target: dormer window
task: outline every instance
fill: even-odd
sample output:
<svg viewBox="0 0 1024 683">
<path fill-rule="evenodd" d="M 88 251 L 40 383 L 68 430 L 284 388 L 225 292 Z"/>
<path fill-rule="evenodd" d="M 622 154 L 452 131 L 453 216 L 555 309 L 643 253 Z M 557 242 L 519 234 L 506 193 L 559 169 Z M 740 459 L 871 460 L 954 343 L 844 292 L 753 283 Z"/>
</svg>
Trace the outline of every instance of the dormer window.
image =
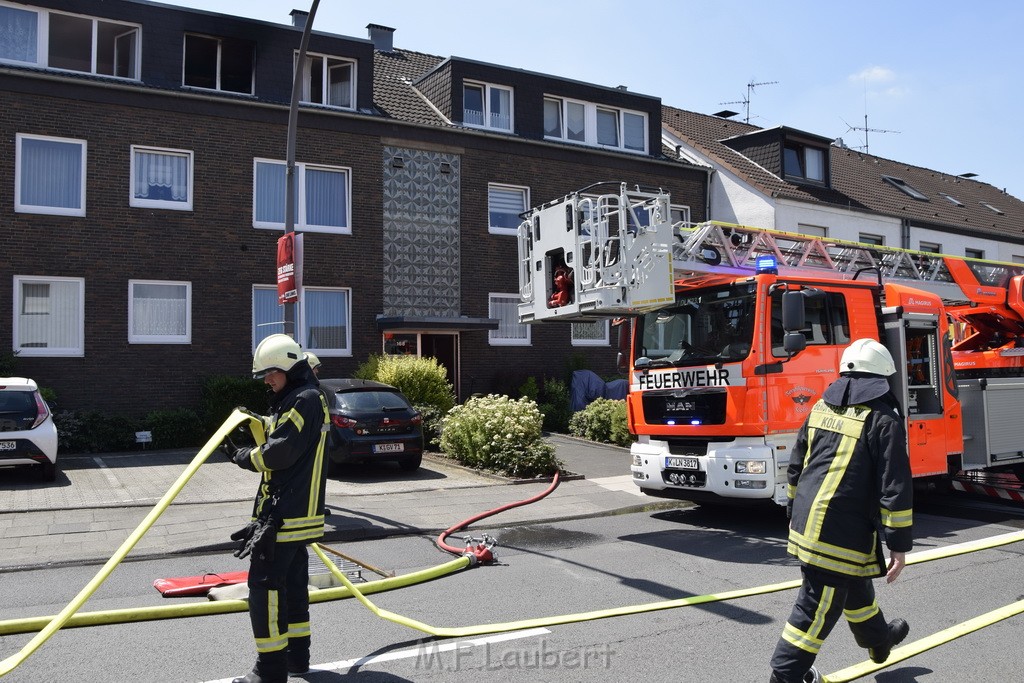
<svg viewBox="0 0 1024 683">
<path fill-rule="evenodd" d="M 252 43 L 242 40 L 187 34 L 184 41 L 184 62 L 183 85 L 191 87 L 246 94 L 253 94 L 254 68 L 254 47 Z"/>
<path fill-rule="evenodd" d="M 928 201 L 928 197 L 924 194 L 907 183 L 902 179 L 890 176 L 883 175 L 882 180 L 895 187 L 907 195 L 919 201 Z"/>
<path fill-rule="evenodd" d="M 644 113 L 601 106 L 591 103 L 548 96 L 544 100 L 544 134 L 546 138 L 616 149 L 647 153 L 647 117 Z"/>
<path fill-rule="evenodd" d="M 465 82 L 463 93 L 463 121 L 465 125 L 485 128 L 509 132 L 513 131 L 512 110 L 512 92 L 510 88 L 483 83 L 477 83 Z"/>
<path fill-rule="evenodd" d="M 783 165 L 784 173 L 787 178 L 804 180 L 819 183 L 825 183 L 825 149 L 789 142 L 784 146 L 783 159 Z"/>
<path fill-rule="evenodd" d="M 303 102 L 349 109 L 355 108 L 355 61 L 314 54 L 307 56 L 306 68 L 302 96 Z"/>
</svg>

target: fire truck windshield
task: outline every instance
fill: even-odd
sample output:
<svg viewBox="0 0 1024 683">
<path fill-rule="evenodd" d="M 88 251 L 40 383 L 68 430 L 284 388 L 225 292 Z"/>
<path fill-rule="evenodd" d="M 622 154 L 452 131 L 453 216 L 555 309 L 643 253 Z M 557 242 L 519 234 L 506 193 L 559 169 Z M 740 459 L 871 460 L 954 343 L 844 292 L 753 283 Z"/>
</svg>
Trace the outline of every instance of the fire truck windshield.
<svg viewBox="0 0 1024 683">
<path fill-rule="evenodd" d="M 637 347 L 635 351 L 636 365 L 648 364 L 639 362 L 642 357 L 649 359 L 648 367 L 687 366 L 742 360 L 750 352 L 755 316 L 755 285 L 747 283 L 699 290 L 687 290 L 678 294 L 674 305 L 641 316 L 638 321 Z"/>
</svg>

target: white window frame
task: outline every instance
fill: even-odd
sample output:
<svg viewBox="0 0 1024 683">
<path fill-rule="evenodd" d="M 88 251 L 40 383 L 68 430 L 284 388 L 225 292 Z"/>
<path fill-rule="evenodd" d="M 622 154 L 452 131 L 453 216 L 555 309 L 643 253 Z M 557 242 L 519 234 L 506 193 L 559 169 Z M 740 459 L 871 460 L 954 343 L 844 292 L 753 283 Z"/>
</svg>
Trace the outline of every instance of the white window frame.
<svg viewBox="0 0 1024 683">
<path fill-rule="evenodd" d="M 182 87 L 207 92 L 220 92 L 252 96 L 255 91 L 255 81 L 256 59 L 255 50 L 251 55 L 252 63 L 250 73 L 249 89 L 246 91 L 228 90 L 223 87 L 223 74 L 222 65 L 224 44 L 224 38 L 217 36 L 194 32 L 185 32 L 182 39 L 182 68 L 181 79 Z M 217 45 L 216 72 L 216 85 L 212 88 L 186 83 L 186 64 L 188 55 L 187 46 L 189 37 L 215 41 Z"/>
<path fill-rule="evenodd" d="M 20 64 L 32 64 L 59 71 L 78 73 L 88 73 L 104 77 L 125 80 L 140 81 L 140 75 L 142 28 L 141 24 L 60 11 L 15 4 L 7 2 L 0 2 L 0 6 L 36 14 L 36 53 L 32 61 L 26 61 L 0 58 L 0 62 Z M 50 46 L 49 40 L 50 18 L 53 14 L 88 20 L 92 22 L 90 41 L 91 58 L 89 71 L 50 66 L 49 60 Z M 129 76 L 123 76 L 98 72 L 97 46 L 98 30 L 98 22 L 125 27 L 126 31 L 116 36 L 114 40 L 130 33 L 135 33 L 134 46 L 130 59 L 133 74 Z"/>
<path fill-rule="evenodd" d="M 543 102 L 558 102 L 560 106 L 560 135 L 554 136 L 548 135 L 545 131 L 545 140 L 555 140 L 572 144 L 578 144 L 638 154 L 647 154 L 649 150 L 649 129 L 650 121 L 647 113 L 553 95 L 544 95 Z M 616 113 L 618 145 L 599 144 L 597 137 L 597 116 L 598 110 Z M 643 149 L 638 149 L 626 146 L 624 136 L 626 115 L 632 115 L 642 118 L 644 126 Z M 580 105 L 584 107 L 584 140 L 573 140 L 568 137 L 567 125 L 568 117 L 567 108 L 569 104 Z"/>
<path fill-rule="evenodd" d="M 501 226 L 495 226 L 491 225 L 491 191 L 496 190 L 521 193 L 523 200 L 523 208 L 521 213 L 529 209 L 530 205 L 530 187 L 512 185 L 499 183 L 488 183 L 488 231 L 490 234 L 514 236 L 518 235 L 518 226 L 515 228 L 508 228 Z"/>
<path fill-rule="evenodd" d="M 306 58 L 309 63 L 315 60 L 321 61 L 322 67 L 323 81 L 321 85 L 321 102 L 315 102 L 311 100 L 312 88 L 312 70 L 308 63 L 302 88 L 301 101 L 306 104 L 350 111 L 356 109 L 357 85 L 357 60 L 320 53 L 307 53 Z M 329 73 L 331 69 L 344 65 L 348 66 L 351 70 L 351 76 L 349 88 L 349 96 L 350 106 L 344 106 L 330 103 Z M 294 58 L 296 66 L 298 62 L 298 52 L 296 51 Z M 343 64 L 329 65 L 329 61 L 340 62 Z"/>
<path fill-rule="evenodd" d="M 143 280 L 130 279 L 128 283 L 128 344 L 191 344 L 192 306 L 192 282 L 183 281 Z M 165 285 L 185 288 L 185 331 L 181 334 L 172 335 L 138 334 L 133 333 L 134 327 L 135 301 L 134 289 L 136 285 Z"/>
<path fill-rule="evenodd" d="M 885 236 L 883 235 L 867 233 L 859 233 L 858 238 L 858 243 L 867 244 L 875 246 L 885 246 Z"/>
<path fill-rule="evenodd" d="M 51 215 L 76 216 L 86 216 L 86 180 L 87 158 L 87 141 L 79 139 L 63 138 L 58 137 L 17 133 L 16 138 L 15 198 L 15 212 Z M 22 144 L 25 139 L 52 141 L 66 144 L 77 145 L 81 148 L 79 202 L 81 207 L 57 207 L 42 205 L 26 204 L 21 202 L 23 178 L 22 167 L 24 158 Z"/>
<path fill-rule="evenodd" d="M 919 241 L 918 250 L 925 253 L 936 254 L 943 254 L 941 243 L 934 243 L 921 240 L 923 241 Z"/>
<path fill-rule="evenodd" d="M 194 153 L 188 150 L 161 148 L 138 145 L 131 145 L 130 150 L 129 205 L 133 207 L 164 209 L 186 211 L 193 211 Z M 140 152 L 175 157 L 183 157 L 187 159 L 188 168 L 187 173 L 187 197 L 186 201 L 168 200 L 156 200 L 136 197 L 135 189 L 136 154 Z"/>
<path fill-rule="evenodd" d="M 607 346 L 610 344 L 609 340 L 610 336 L 609 331 L 609 320 L 605 320 L 587 321 L 577 321 L 570 324 L 571 346 Z M 576 338 L 577 326 L 580 324 L 602 324 L 604 332 L 603 337 L 599 339 L 583 338 Z"/>
<path fill-rule="evenodd" d="M 296 341 L 305 349 L 313 352 L 322 357 L 352 357 L 352 319 L 353 289 L 346 287 L 303 287 L 300 293 L 299 305 L 296 306 L 295 335 Z M 311 347 L 307 345 L 305 320 L 308 316 L 305 305 L 307 300 L 306 291 L 326 291 L 343 293 L 346 297 L 346 348 L 332 348 Z M 252 288 L 251 301 L 251 330 L 252 352 L 254 353 L 259 341 L 271 334 L 284 332 L 283 315 L 283 307 L 278 303 L 278 308 L 282 313 L 280 321 L 261 322 L 256 319 L 256 311 L 255 300 L 257 291 L 269 291 L 276 301 L 277 295 L 277 285 L 254 284 Z M 257 334 L 259 326 L 266 326 L 266 333 L 257 338 Z"/>
<path fill-rule="evenodd" d="M 822 226 L 807 224 L 797 224 L 797 233 L 806 236 L 820 238 L 828 238 L 828 230 L 827 226 Z"/>
<path fill-rule="evenodd" d="M 469 127 L 510 133 L 514 131 L 514 88 L 507 86 L 491 84 L 486 82 L 470 80 L 464 80 L 463 85 L 463 125 Z M 483 109 L 482 114 L 483 123 L 479 124 L 471 123 L 466 121 L 465 92 L 466 87 L 482 88 Z M 507 91 L 509 96 L 508 127 L 492 125 L 492 121 L 495 114 L 491 108 L 491 95 L 494 90 Z"/>
<path fill-rule="evenodd" d="M 12 334 L 12 349 L 23 357 L 84 357 L 84 316 L 85 282 L 84 278 L 27 276 L 15 275 L 13 279 L 12 299 L 13 303 Z M 73 312 L 77 317 L 77 334 L 79 345 L 71 347 L 44 347 L 20 346 L 19 341 L 20 326 L 18 306 L 21 299 L 22 285 L 27 284 L 51 284 L 55 282 L 76 283 L 78 292 L 77 310 Z"/>
<path fill-rule="evenodd" d="M 501 337 L 495 336 L 502 330 L 488 330 L 488 341 L 491 346 L 531 346 L 531 326 L 517 322 L 515 326 L 516 331 L 520 331 L 525 332 L 525 336 L 507 337 Z M 489 317 L 501 319 L 500 316 L 495 315 L 494 307 L 495 305 L 495 298 L 512 299 L 517 313 L 520 299 L 519 293 L 498 293 L 492 292 L 488 294 L 488 307 Z M 515 319 L 518 321 L 518 312 Z"/>
<path fill-rule="evenodd" d="M 350 167 L 333 166 L 295 162 L 296 191 L 295 196 L 295 206 L 297 214 L 294 228 L 306 232 L 315 232 L 346 235 L 352 234 L 351 222 L 352 218 L 352 171 Z M 345 226 L 333 226 L 311 225 L 306 222 L 306 197 L 305 176 L 307 169 L 344 174 L 346 190 Z M 285 222 L 262 221 L 257 219 L 258 190 L 257 185 L 257 170 L 260 164 L 286 166 L 286 162 L 267 158 L 254 158 L 253 167 L 253 227 L 261 229 L 284 230 Z"/>
</svg>

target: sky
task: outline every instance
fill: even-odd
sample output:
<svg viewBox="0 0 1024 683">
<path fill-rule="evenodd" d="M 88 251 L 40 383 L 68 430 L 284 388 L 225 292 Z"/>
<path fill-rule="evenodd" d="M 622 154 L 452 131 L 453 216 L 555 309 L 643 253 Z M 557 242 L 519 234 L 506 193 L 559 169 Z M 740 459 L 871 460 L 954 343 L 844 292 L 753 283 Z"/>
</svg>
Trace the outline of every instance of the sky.
<svg viewBox="0 0 1024 683">
<path fill-rule="evenodd" d="M 320 0 L 312 28 L 317 31 L 367 39 L 367 23 L 393 27 L 395 47 L 444 57 L 455 56 L 611 87 L 626 85 L 630 91 L 659 97 L 664 104 L 711 115 L 726 108 L 739 113 L 736 118 L 763 127 L 785 126 L 844 141 L 849 148 L 953 175 L 975 173 L 979 179 L 1024 200 L 1024 138 L 1020 121 L 1024 113 L 1024 6 L 1019 0 L 861 0 L 855 3 L 826 0 L 737 0 L 718 2 L 687 0 L 520 0 L 497 11 L 484 3 L 407 0 L 376 2 Z M 291 9 L 311 10 L 312 0 L 162 0 L 166 3 L 290 25 Z"/>
</svg>

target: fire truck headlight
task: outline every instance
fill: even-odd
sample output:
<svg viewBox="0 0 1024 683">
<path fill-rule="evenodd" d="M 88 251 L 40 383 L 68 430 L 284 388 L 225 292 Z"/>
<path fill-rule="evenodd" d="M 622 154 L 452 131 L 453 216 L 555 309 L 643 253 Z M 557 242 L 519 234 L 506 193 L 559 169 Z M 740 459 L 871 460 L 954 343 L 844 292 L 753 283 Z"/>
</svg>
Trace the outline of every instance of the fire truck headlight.
<svg viewBox="0 0 1024 683">
<path fill-rule="evenodd" d="M 634 466 L 642 466 L 643 462 L 643 457 L 639 454 L 634 454 L 632 458 L 632 462 Z"/>
<path fill-rule="evenodd" d="M 749 460 L 751 461 L 739 461 L 735 462 L 735 472 L 738 474 L 766 474 L 766 465 L 765 461 Z"/>
</svg>

